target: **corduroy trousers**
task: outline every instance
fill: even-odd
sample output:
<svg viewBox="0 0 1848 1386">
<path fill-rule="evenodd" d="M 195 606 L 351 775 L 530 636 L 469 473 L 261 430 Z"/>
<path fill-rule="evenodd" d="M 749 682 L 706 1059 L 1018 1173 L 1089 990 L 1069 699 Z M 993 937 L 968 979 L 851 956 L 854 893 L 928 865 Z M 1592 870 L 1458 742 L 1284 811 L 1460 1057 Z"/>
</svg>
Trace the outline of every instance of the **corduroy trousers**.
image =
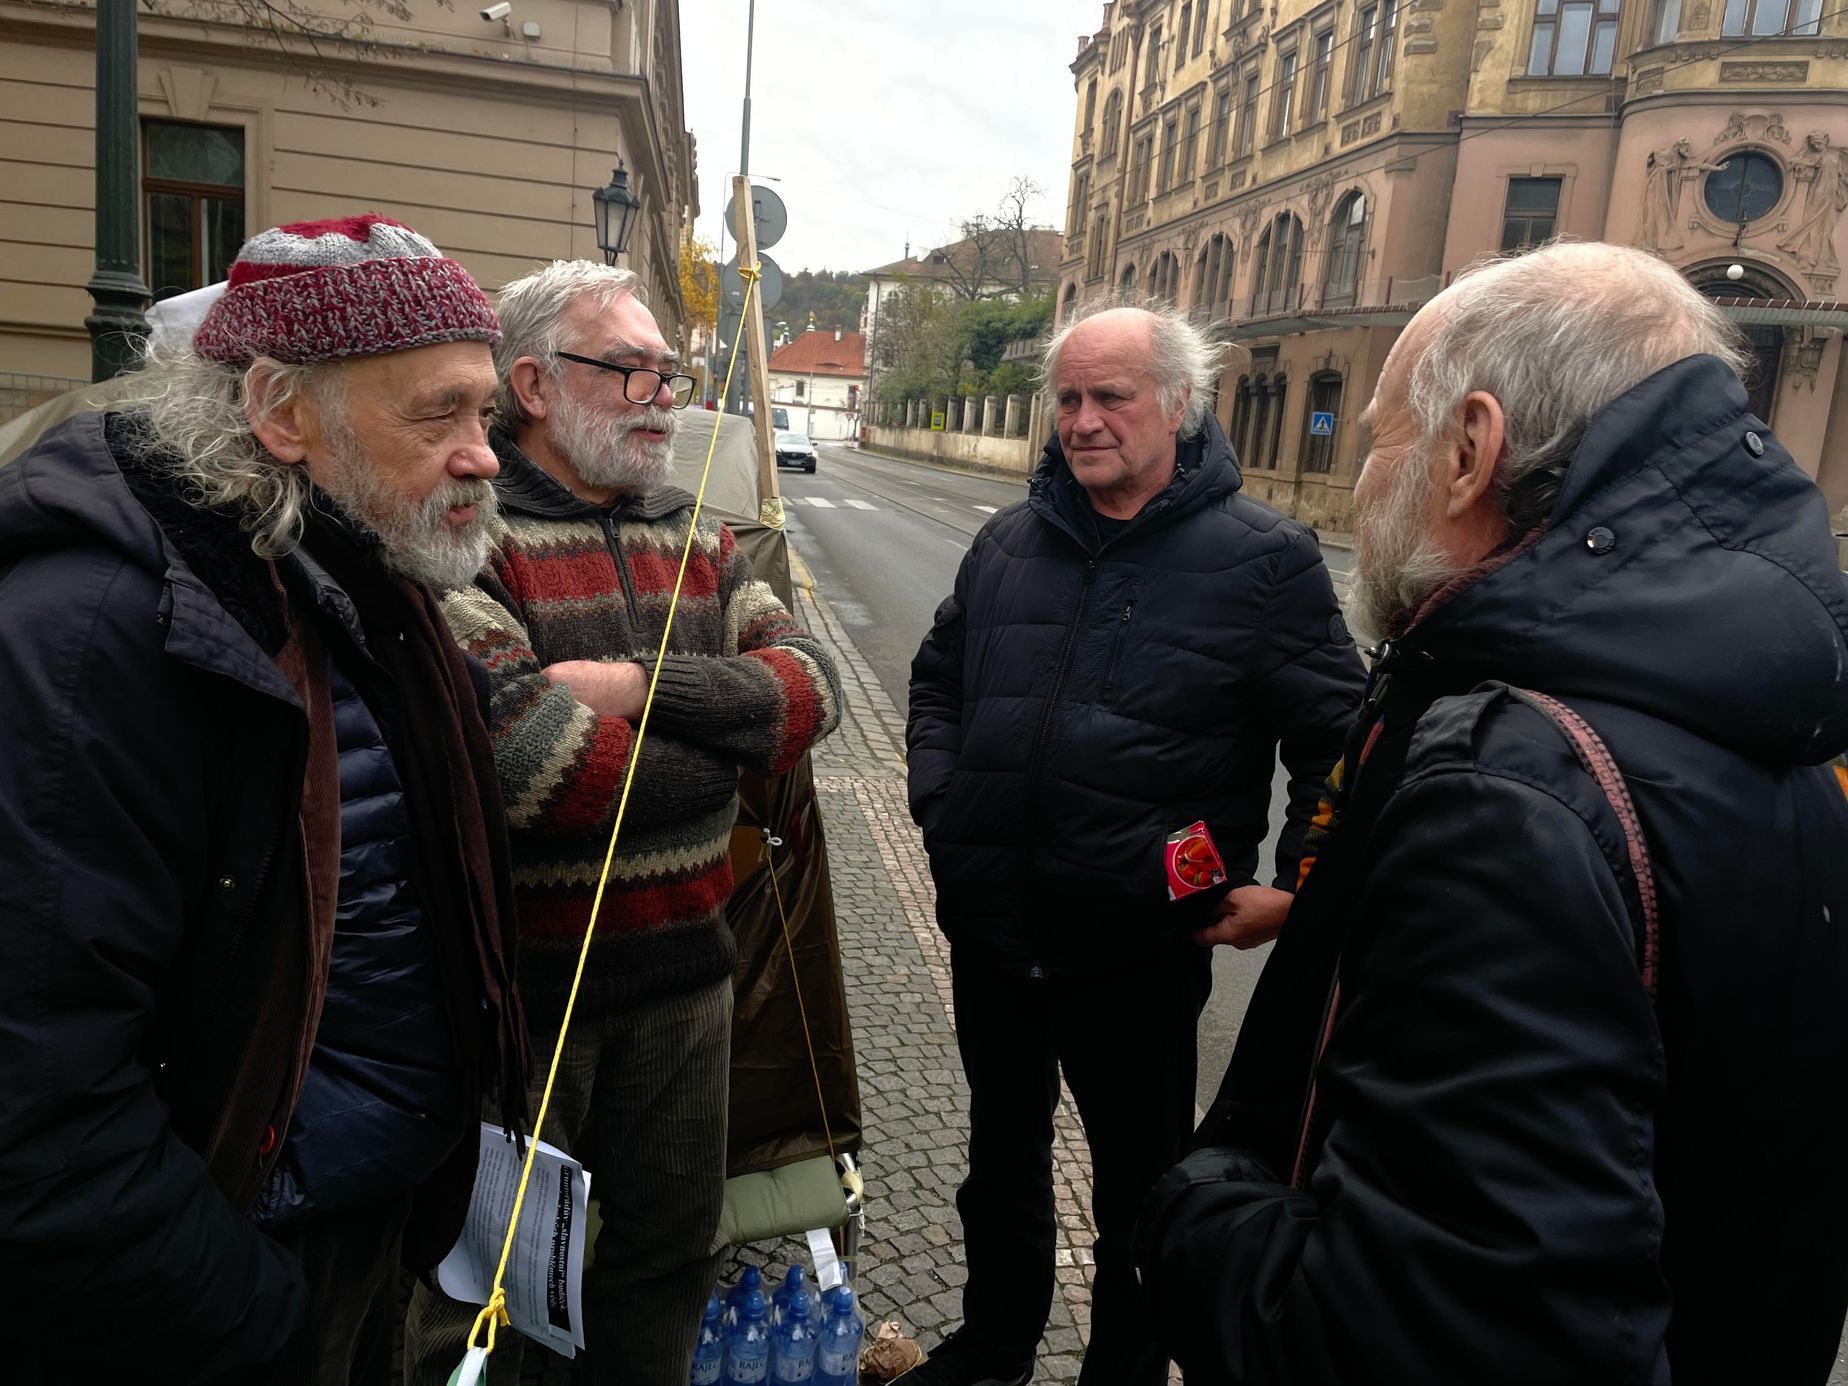
<svg viewBox="0 0 1848 1386">
<path fill-rule="evenodd" d="M 585 1162 L 603 1222 L 583 1290 L 587 1345 L 583 1380 L 632 1386 L 686 1386 L 698 1327 L 724 1251 L 719 1236 L 724 1190 L 732 989 L 729 977 L 695 991 L 649 1000 L 610 1014 L 576 1020 L 567 1040 L 542 1137 Z M 404 1386 L 443 1386 L 462 1355 L 479 1306 L 464 1305 L 420 1284 L 413 1293 L 405 1330 Z M 503 1333 L 489 1362 L 489 1386 L 512 1386 L 519 1378 L 525 1341 L 517 1334 Z M 535 1115 L 557 1032 L 534 1034 L 535 1072 L 529 1107 Z"/>
</svg>

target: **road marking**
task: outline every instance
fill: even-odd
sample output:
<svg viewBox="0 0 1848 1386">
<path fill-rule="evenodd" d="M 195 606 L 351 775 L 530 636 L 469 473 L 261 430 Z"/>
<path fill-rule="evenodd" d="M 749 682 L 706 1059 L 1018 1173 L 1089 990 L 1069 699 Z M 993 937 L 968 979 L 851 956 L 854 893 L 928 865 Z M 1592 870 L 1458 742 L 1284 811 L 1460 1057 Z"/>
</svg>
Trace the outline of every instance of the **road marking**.
<svg viewBox="0 0 1848 1386">
<path fill-rule="evenodd" d="M 804 498 L 811 507 L 824 508 L 836 508 L 833 501 L 820 496 L 809 496 Z"/>
<path fill-rule="evenodd" d="M 994 514 L 998 511 L 997 507 L 982 505 L 974 505 L 973 508 L 979 512 L 987 514 Z"/>
<path fill-rule="evenodd" d="M 845 504 L 849 507 L 866 511 L 876 511 L 877 507 L 865 501 L 853 498 L 847 498 Z"/>
</svg>

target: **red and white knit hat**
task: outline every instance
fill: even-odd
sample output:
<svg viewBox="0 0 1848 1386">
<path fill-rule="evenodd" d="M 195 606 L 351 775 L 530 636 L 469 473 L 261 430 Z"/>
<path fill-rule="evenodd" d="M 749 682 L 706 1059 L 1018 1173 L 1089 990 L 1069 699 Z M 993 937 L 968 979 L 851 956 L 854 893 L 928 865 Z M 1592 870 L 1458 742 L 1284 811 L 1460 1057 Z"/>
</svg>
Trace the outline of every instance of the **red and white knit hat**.
<svg viewBox="0 0 1848 1386">
<path fill-rule="evenodd" d="M 245 243 L 228 274 L 228 288 L 202 321 L 193 339 L 194 349 L 206 358 L 238 367 L 264 355 L 292 365 L 328 361 L 455 341 L 499 342 L 500 330 L 490 302 L 466 270 L 409 227 L 382 216 L 369 214 L 341 219 L 288 224 L 258 234 Z"/>
</svg>

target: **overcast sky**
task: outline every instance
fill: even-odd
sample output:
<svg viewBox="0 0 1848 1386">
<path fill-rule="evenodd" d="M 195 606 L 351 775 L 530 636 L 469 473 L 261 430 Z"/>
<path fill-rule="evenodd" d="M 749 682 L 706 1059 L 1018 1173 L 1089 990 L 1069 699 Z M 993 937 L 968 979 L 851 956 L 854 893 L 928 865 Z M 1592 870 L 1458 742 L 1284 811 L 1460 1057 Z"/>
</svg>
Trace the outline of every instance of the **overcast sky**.
<svg viewBox="0 0 1848 1386">
<path fill-rule="evenodd" d="M 1032 214 L 1036 224 L 1057 225 L 1063 218 L 1074 112 L 1071 64 L 1079 34 L 1097 25 L 1102 6 L 1088 0 L 758 0 L 752 85 L 751 174 L 780 194 L 789 211 L 789 233 L 767 252 L 782 269 L 869 269 L 899 258 L 909 235 L 912 252 L 955 239 L 960 219 L 994 208 L 1014 176 L 1029 176 L 1046 191 Z M 731 174 L 738 169 L 748 0 L 681 0 L 687 122 L 699 143 L 700 235 L 716 244 Z M 723 258 L 736 253 L 728 238 Z"/>
</svg>

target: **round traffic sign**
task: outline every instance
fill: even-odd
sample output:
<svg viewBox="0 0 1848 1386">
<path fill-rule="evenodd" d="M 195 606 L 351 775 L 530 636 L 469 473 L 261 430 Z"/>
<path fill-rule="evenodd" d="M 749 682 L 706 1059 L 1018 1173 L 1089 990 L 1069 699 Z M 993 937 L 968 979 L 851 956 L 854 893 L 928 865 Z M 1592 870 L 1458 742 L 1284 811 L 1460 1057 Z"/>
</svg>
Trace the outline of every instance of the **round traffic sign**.
<svg viewBox="0 0 1848 1386">
<path fill-rule="evenodd" d="M 760 306 L 767 310 L 779 303 L 784 291 L 783 277 L 779 266 L 767 255 L 760 255 L 761 278 L 759 284 Z M 745 301 L 745 285 L 738 269 L 738 262 L 735 256 L 721 268 L 720 285 L 722 304 L 741 312 Z"/>
<path fill-rule="evenodd" d="M 778 243 L 786 232 L 788 221 L 786 208 L 779 195 L 769 188 L 753 184 L 751 190 L 757 247 L 760 252 Z M 725 226 L 735 243 L 740 240 L 735 218 L 736 200 L 728 200 L 725 207 Z"/>
</svg>

